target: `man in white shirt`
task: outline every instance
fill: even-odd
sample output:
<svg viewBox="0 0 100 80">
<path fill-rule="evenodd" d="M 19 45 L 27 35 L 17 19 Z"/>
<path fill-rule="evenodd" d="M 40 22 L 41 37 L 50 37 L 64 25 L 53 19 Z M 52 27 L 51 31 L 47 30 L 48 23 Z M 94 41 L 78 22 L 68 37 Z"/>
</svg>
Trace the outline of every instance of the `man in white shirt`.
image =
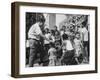
<svg viewBox="0 0 100 80">
<path fill-rule="evenodd" d="M 82 37 L 84 49 L 84 56 L 86 63 L 89 59 L 89 33 L 86 27 L 86 26 L 83 25 L 82 28 Z"/>
<path fill-rule="evenodd" d="M 83 26 L 82 30 L 83 36 L 83 41 L 88 41 L 88 31 L 85 26 L 84 28 Z"/>
<path fill-rule="evenodd" d="M 47 66 L 49 62 L 47 61 L 49 61 L 48 56 L 47 52 L 46 54 L 43 48 L 43 42 L 41 42 L 45 39 L 48 40 L 43 34 L 43 32 L 42 32 L 44 28 L 45 19 L 43 17 L 39 19 L 39 21 L 32 25 L 30 29 L 29 30 L 28 34 L 29 42 L 30 49 L 29 62 L 29 67 L 33 67 L 34 66 L 34 62 L 36 59 L 37 53 L 40 53 L 40 59 L 43 64 L 43 66 Z"/>
</svg>

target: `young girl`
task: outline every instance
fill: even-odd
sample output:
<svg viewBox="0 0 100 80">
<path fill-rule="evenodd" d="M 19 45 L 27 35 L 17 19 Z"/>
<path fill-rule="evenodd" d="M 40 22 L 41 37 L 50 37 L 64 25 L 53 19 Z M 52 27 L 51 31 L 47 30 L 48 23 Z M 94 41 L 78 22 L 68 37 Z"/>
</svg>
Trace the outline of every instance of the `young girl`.
<svg viewBox="0 0 100 80">
<path fill-rule="evenodd" d="M 64 65 L 70 65 L 74 63 L 73 60 L 74 62 L 74 49 L 71 41 L 69 36 L 66 34 L 64 34 L 63 37 L 63 41 L 62 45 L 63 53 L 61 59 L 61 63 Z"/>
<path fill-rule="evenodd" d="M 56 50 L 53 43 L 50 43 L 50 48 L 48 52 L 49 58 L 49 66 L 56 66 Z"/>
<path fill-rule="evenodd" d="M 79 59 L 82 54 L 82 49 L 83 47 L 81 42 L 80 33 L 78 32 L 77 31 L 76 36 L 74 40 L 74 44 L 75 52 L 75 59 L 78 65 L 79 63 L 80 65 L 80 63 Z"/>
</svg>

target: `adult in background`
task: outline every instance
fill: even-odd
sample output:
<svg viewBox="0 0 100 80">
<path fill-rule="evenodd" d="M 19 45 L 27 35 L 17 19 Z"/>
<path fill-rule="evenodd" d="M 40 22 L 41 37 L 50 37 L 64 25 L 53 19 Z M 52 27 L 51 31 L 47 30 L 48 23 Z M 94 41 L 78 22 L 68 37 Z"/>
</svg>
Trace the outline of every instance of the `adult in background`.
<svg viewBox="0 0 100 80">
<path fill-rule="evenodd" d="M 86 22 L 83 22 L 82 25 L 83 25 L 82 28 L 82 37 L 84 49 L 84 58 L 85 62 L 88 62 L 89 60 L 89 34 L 88 36 L 89 33 L 86 27 L 87 27 L 86 24 Z"/>
</svg>

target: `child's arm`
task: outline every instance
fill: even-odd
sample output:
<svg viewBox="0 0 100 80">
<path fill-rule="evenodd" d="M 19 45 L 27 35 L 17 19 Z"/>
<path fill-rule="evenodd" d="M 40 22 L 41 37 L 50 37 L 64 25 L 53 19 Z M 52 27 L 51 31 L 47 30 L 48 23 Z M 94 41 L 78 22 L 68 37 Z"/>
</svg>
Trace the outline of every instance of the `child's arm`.
<svg viewBox="0 0 100 80">
<path fill-rule="evenodd" d="M 75 45 L 75 40 L 74 38 L 73 45 L 74 50 L 76 46 Z"/>
<path fill-rule="evenodd" d="M 67 51 L 66 47 L 66 43 L 63 42 L 62 45 L 63 53 L 61 57 L 61 61 L 62 60 L 64 56 L 66 51 Z"/>
<path fill-rule="evenodd" d="M 50 56 L 50 51 L 48 49 L 48 56 Z"/>
<path fill-rule="evenodd" d="M 79 63 L 78 58 L 76 56 L 75 59 L 77 63 L 78 65 Z"/>
</svg>

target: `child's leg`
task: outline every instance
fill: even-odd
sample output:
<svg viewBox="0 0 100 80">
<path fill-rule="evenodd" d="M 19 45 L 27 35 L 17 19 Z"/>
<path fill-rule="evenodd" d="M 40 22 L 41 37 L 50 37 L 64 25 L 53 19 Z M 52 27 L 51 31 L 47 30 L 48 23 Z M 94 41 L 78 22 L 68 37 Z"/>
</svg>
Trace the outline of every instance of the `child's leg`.
<svg viewBox="0 0 100 80">
<path fill-rule="evenodd" d="M 88 61 L 87 56 L 88 52 L 87 51 L 87 44 L 88 43 L 84 42 L 84 61 L 82 61 L 86 63 Z"/>
<path fill-rule="evenodd" d="M 79 54 L 79 50 L 77 48 L 75 54 L 75 59 L 77 63 L 78 65 L 79 63 L 79 59 L 78 61 Z"/>
<path fill-rule="evenodd" d="M 49 59 L 49 66 L 52 66 L 52 59 Z"/>
<path fill-rule="evenodd" d="M 80 64 L 78 60 L 78 57 L 75 57 L 75 59 L 78 65 L 79 64 Z"/>
<path fill-rule="evenodd" d="M 58 60 L 54 59 L 54 65 L 57 66 L 57 61 Z"/>
</svg>

